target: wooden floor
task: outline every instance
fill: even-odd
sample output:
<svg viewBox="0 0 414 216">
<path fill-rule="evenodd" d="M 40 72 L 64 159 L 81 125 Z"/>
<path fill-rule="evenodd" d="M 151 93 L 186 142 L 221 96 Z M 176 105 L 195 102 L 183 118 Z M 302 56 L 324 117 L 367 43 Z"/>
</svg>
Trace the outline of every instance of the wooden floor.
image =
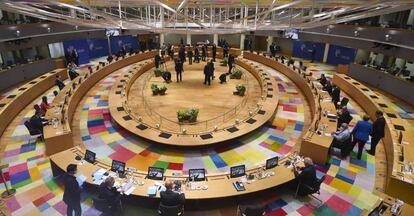
<svg viewBox="0 0 414 216">
<path fill-rule="evenodd" d="M 180 132 L 180 127 L 177 123 L 177 111 L 186 108 L 195 108 L 199 109 L 199 114 L 197 120 L 197 124 L 184 126 L 189 133 L 200 133 L 213 130 L 214 126 L 222 128 L 232 125 L 236 119 L 246 119 L 249 115 L 249 110 L 254 110 L 261 97 L 261 88 L 259 83 L 253 75 L 242 69 L 246 78 L 238 80 L 232 79 L 227 79 L 227 83 L 219 84 L 218 77 L 223 73 L 228 72 L 228 67 L 220 66 L 219 63 L 215 63 L 215 77 L 210 86 L 203 84 L 204 80 L 204 75 L 203 70 L 205 63 L 201 63 L 185 64 L 184 69 L 182 82 L 176 82 L 175 77 L 176 73 L 172 71 L 173 82 L 166 84 L 162 78 L 153 76 L 150 80 L 146 81 L 148 76 L 153 73 L 152 69 L 140 76 L 132 85 L 128 95 L 128 105 L 135 116 L 141 116 L 144 122 L 151 125 L 160 124 L 162 129 L 172 132 Z M 168 89 L 166 95 L 161 95 L 153 96 L 150 88 L 151 84 L 156 84 L 159 86 L 166 86 Z M 244 84 L 247 88 L 247 93 L 244 97 L 232 94 L 237 84 Z M 169 60 L 167 68 L 171 69 L 175 64 Z"/>
</svg>

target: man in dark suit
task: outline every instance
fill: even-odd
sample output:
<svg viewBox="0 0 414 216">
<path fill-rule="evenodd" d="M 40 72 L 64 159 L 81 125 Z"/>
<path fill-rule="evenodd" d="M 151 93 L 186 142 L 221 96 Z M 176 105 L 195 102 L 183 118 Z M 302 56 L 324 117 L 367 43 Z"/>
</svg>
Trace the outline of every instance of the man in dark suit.
<svg viewBox="0 0 414 216">
<path fill-rule="evenodd" d="M 212 56 L 214 63 L 216 60 L 215 61 L 216 57 L 217 48 L 215 44 L 213 44 L 212 49 Z"/>
<path fill-rule="evenodd" d="M 214 71 L 214 65 L 213 67 L 212 62 L 210 62 L 206 64 L 204 68 L 204 72 L 205 78 L 204 82 L 205 86 L 206 84 L 211 85 L 211 78 L 214 72 L 213 69 Z"/>
<path fill-rule="evenodd" d="M 317 79 L 323 87 L 324 86 L 328 83 L 326 82 L 328 82 L 324 74 L 321 74 L 320 78 L 318 79 Z"/>
<path fill-rule="evenodd" d="M 156 54 L 154 58 L 155 67 L 158 68 L 159 68 L 161 60 L 161 58 L 159 54 Z"/>
<path fill-rule="evenodd" d="M 67 167 L 67 171 L 66 175 L 64 179 L 64 189 L 63 200 L 67 206 L 67 214 L 68 216 L 72 216 L 73 215 L 73 211 L 75 211 L 75 216 L 81 216 L 81 211 L 80 194 L 81 192 L 80 187 L 77 180 L 76 179 L 75 175 L 77 171 L 77 165 L 73 164 L 69 164 Z"/>
<path fill-rule="evenodd" d="M 346 106 L 342 107 L 340 111 L 338 113 L 337 128 L 338 128 L 344 123 L 348 124 L 348 126 L 351 121 L 352 121 L 353 117 L 351 116 L 349 111 L 348 111 Z"/>
<path fill-rule="evenodd" d="M 229 53 L 228 62 L 228 66 L 229 68 L 228 73 L 231 73 L 231 71 L 233 67 L 234 60 L 234 56 L 230 54 Z"/>
<path fill-rule="evenodd" d="M 56 75 L 55 83 L 56 87 L 57 85 L 60 91 L 61 90 L 65 87 L 65 85 L 61 79 L 60 75 Z"/>
<path fill-rule="evenodd" d="M 337 109 L 338 106 L 338 102 L 340 101 L 340 90 L 338 86 L 334 85 L 331 87 L 333 87 L 332 94 L 332 101 Z"/>
<path fill-rule="evenodd" d="M 120 194 L 114 186 L 115 181 L 113 177 L 108 177 L 99 187 L 99 198 L 105 200 L 106 206 L 108 206 L 108 208 L 110 212 L 103 212 L 106 213 L 110 213 L 110 215 L 119 215 L 121 209 L 120 204 L 120 200 L 121 196 Z"/>
<path fill-rule="evenodd" d="M 42 117 L 43 114 L 41 110 L 40 111 L 36 111 L 34 115 L 30 118 L 30 125 L 32 130 L 39 131 L 41 135 L 40 139 L 43 140 L 43 129 L 44 125 L 48 123 L 49 122 L 45 121 Z"/>
<path fill-rule="evenodd" d="M 371 147 L 368 153 L 375 156 L 376 146 L 378 143 L 384 136 L 385 120 L 383 116 L 383 112 L 379 110 L 377 110 L 376 113 L 376 120 L 374 121 L 371 136 Z"/>
<path fill-rule="evenodd" d="M 202 61 L 206 61 L 207 53 L 207 47 L 208 46 L 204 45 L 202 47 Z"/>
<path fill-rule="evenodd" d="M 299 186 L 298 195 L 303 196 L 305 196 L 311 193 L 312 191 L 307 187 L 305 185 L 312 187 L 312 188 L 315 187 L 317 182 L 316 171 L 315 167 L 314 167 L 312 159 L 308 157 L 304 157 L 304 167 L 297 167 L 295 166 L 294 172 L 295 176 L 295 180 L 298 185 L 299 183 Z"/>
<path fill-rule="evenodd" d="M 179 52 L 179 58 L 182 63 L 186 62 L 185 61 L 185 48 L 182 46 L 181 45 Z"/>
<path fill-rule="evenodd" d="M 328 95 L 332 95 L 333 89 L 332 90 L 332 85 L 330 81 L 327 81 L 326 85 L 322 88 L 322 90 L 326 91 L 330 94 Z"/>
<path fill-rule="evenodd" d="M 192 65 L 193 56 L 193 52 L 191 47 L 190 46 L 188 52 L 187 50 L 187 54 L 189 61 L 189 65 Z"/>
<path fill-rule="evenodd" d="M 199 54 L 199 50 L 197 46 L 196 45 L 194 52 L 194 62 L 200 63 L 198 62 L 200 62 Z"/>
<path fill-rule="evenodd" d="M 161 191 L 160 194 L 160 203 L 165 206 L 176 206 L 180 205 L 182 208 L 185 202 L 185 197 L 184 193 L 178 192 L 173 191 L 174 183 L 170 180 L 169 180 L 165 182 L 166 191 Z"/>
<path fill-rule="evenodd" d="M 269 47 L 271 54 L 271 56 L 272 58 L 276 56 L 276 47 L 275 43 L 272 43 Z"/>
<path fill-rule="evenodd" d="M 178 59 L 175 65 L 176 74 L 177 82 L 181 82 L 180 81 L 182 82 L 182 77 L 183 67 L 183 63 L 179 60 Z"/>
</svg>

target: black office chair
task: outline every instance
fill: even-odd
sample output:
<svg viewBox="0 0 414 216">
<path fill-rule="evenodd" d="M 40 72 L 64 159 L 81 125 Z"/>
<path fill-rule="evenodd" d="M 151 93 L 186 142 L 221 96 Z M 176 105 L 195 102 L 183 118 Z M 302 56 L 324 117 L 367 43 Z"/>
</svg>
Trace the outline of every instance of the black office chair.
<svg viewBox="0 0 414 216">
<path fill-rule="evenodd" d="M 301 183 L 298 184 L 297 189 L 295 195 L 295 197 L 297 197 L 299 190 L 299 189 L 301 186 L 306 188 L 310 191 L 309 192 L 308 196 L 310 196 L 314 198 L 320 202 L 320 204 L 323 204 L 323 201 L 314 195 L 316 194 L 320 195 L 320 187 L 321 185 L 324 181 L 326 177 L 326 175 L 324 175 L 319 179 L 317 179 L 317 180 L 314 187 L 312 187 L 308 185 Z"/>
<path fill-rule="evenodd" d="M 28 131 L 29 131 L 30 137 L 28 141 L 29 145 L 32 139 L 38 140 L 37 139 L 37 138 L 42 137 L 41 131 L 36 129 L 33 129 L 31 125 L 30 121 L 25 121 L 24 124 Z"/>
<path fill-rule="evenodd" d="M 160 203 L 158 210 L 158 214 L 161 216 L 179 216 L 184 215 L 184 209 L 182 205 L 170 206 L 166 206 Z"/>
<path fill-rule="evenodd" d="M 110 215 L 111 210 L 107 204 L 105 200 L 97 197 L 96 197 L 94 198 L 93 199 L 93 204 L 94 208 L 102 212 L 102 215 Z"/>
<path fill-rule="evenodd" d="M 258 205 L 247 205 L 243 206 L 239 205 L 237 209 L 237 216 L 241 215 L 242 216 L 261 216 L 265 215 L 265 210 L 264 206 Z"/>
</svg>

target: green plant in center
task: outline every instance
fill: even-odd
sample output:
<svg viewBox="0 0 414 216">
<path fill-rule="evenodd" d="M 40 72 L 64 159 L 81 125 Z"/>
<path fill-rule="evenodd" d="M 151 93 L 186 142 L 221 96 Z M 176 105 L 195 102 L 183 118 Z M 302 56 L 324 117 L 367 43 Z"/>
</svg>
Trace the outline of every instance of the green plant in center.
<svg viewBox="0 0 414 216">
<path fill-rule="evenodd" d="M 155 68 L 154 70 L 154 74 L 156 77 L 160 77 L 162 74 L 162 70 L 159 68 Z"/>
<path fill-rule="evenodd" d="M 190 108 L 188 109 L 183 109 L 178 111 L 177 113 L 177 117 L 180 123 L 181 122 L 191 122 L 189 123 L 195 122 L 197 121 L 197 117 L 199 112 L 199 109 L 195 108 Z"/>
<path fill-rule="evenodd" d="M 237 84 L 235 88 L 235 91 L 233 91 L 234 96 L 235 95 L 244 96 L 246 91 L 246 86 L 243 84 Z"/>
<path fill-rule="evenodd" d="M 220 61 L 222 62 L 220 62 L 222 66 L 227 66 L 228 62 L 228 58 L 226 57 L 225 57 Z"/>
<path fill-rule="evenodd" d="M 230 79 L 241 79 L 243 73 L 239 68 L 235 68 L 230 75 Z"/>
<path fill-rule="evenodd" d="M 157 85 L 155 84 L 151 84 L 151 88 L 153 95 L 157 95 L 159 93 L 159 89 Z"/>
</svg>

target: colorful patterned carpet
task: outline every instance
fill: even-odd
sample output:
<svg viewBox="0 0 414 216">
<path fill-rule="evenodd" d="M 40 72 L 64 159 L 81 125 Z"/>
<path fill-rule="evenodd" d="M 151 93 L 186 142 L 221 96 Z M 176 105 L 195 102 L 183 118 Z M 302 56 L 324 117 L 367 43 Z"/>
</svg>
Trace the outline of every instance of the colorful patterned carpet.
<svg viewBox="0 0 414 216">
<path fill-rule="evenodd" d="M 226 144 L 213 147 L 193 150 L 179 150 L 151 144 L 133 136 L 111 124 L 107 104 L 108 95 L 110 87 L 118 75 L 117 73 L 110 75 L 93 88 L 87 95 L 81 113 L 79 125 L 81 135 L 84 143 L 87 147 L 96 152 L 99 158 L 106 160 L 116 159 L 126 161 L 130 165 L 144 170 L 149 166 L 157 166 L 166 168 L 171 171 L 184 171 L 193 167 L 205 167 L 210 173 L 215 172 L 227 171 L 229 166 L 242 163 L 250 166 L 259 163 L 274 155 L 282 155 L 290 151 L 295 144 L 303 128 L 304 114 L 303 102 L 294 85 L 282 75 L 267 68 L 279 83 L 280 103 L 275 120 L 249 136 Z M 324 205 L 315 208 L 315 202 L 304 199 L 297 199 L 293 197 L 293 192 L 284 188 L 279 189 L 253 201 L 266 205 L 267 215 L 359 215 L 362 210 L 371 208 L 378 198 L 371 193 L 374 187 L 375 177 L 375 158 L 364 153 L 361 161 L 356 160 L 354 152 L 352 157 L 340 161 L 333 156 L 326 165 L 318 165 L 318 175 L 326 174 L 326 179 L 322 187 L 320 196 Z M 53 179 L 48 159 L 44 155 L 44 144 L 40 142 L 28 142 L 28 133 L 23 124 L 24 120 L 19 121 L 19 126 L 12 128 L 13 134 L 8 139 L 7 145 L 2 159 L 3 168 L 7 182 L 17 189 L 17 195 L 7 200 L 6 203 L 13 215 L 64 215 L 66 207 L 62 200 L 62 187 L 60 179 Z M 127 204 L 125 208 L 125 215 L 156 215 L 154 208 Z M 100 215 L 93 207 L 89 193 L 82 193 L 83 200 L 82 205 L 83 215 Z M 186 211 L 186 215 L 228 215 L 224 209 L 211 208 L 205 211 Z M 355 111 L 351 100 L 350 109 L 355 121 L 360 119 L 359 114 Z M 324 66 L 314 65 L 319 71 L 330 70 Z M 34 113 L 26 110 L 25 118 L 29 118 Z M 236 206 L 230 206 L 225 209 L 236 209 Z M 51 97 L 52 88 L 47 94 Z M 2 184 L 0 189 L 4 189 Z"/>
</svg>

